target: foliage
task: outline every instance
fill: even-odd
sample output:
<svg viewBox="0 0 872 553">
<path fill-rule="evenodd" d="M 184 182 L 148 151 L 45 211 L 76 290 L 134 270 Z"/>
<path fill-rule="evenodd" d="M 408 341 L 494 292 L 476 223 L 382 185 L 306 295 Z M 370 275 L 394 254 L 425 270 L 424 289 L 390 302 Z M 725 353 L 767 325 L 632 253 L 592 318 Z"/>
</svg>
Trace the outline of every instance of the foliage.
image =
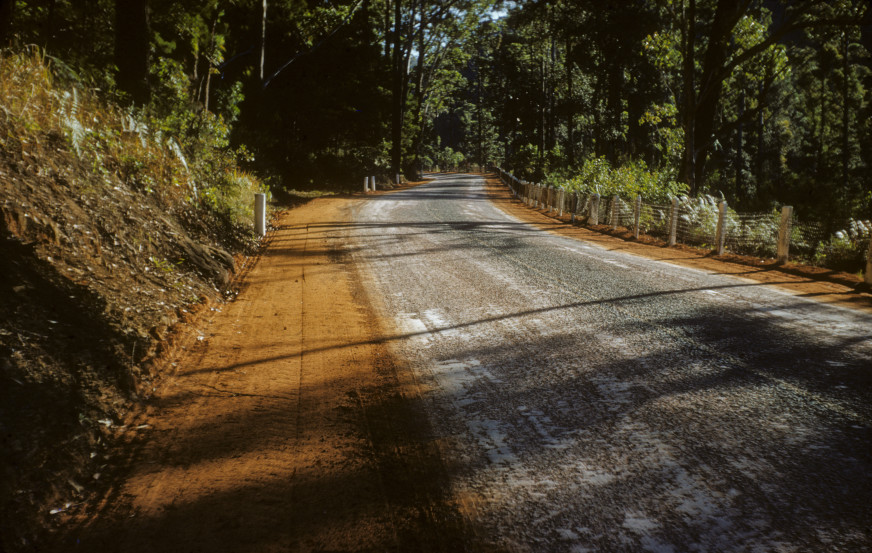
<svg viewBox="0 0 872 553">
<path fill-rule="evenodd" d="M 618 167 L 612 167 L 604 157 L 588 159 L 583 165 L 578 175 L 566 181 L 559 179 L 546 179 L 546 183 L 561 186 L 568 190 L 607 197 L 616 195 L 625 199 L 632 199 L 641 194 L 644 203 L 666 204 L 674 197 L 687 193 L 687 185 L 675 180 L 674 174 L 667 170 L 651 172 L 643 161 L 630 162 Z"/>
<path fill-rule="evenodd" d="M 237 169 L 236 154 L 227 148 L 227 129 L 220 117 L 209 113 L 195 118 L 191 111 L 170 109 L 165 117 L 107 103 L 80 82 L 60 82 L 52 75 L 51 62 L 38 49 L 32 48 L 22 52 L 3 51 L 0 55 L 0 107 L 12 128 L 3 145 L 11 148 L 13 138 L 20 148 L 31 147 L 61 135 L 89 173 L 94 185 L 109 186 L 112 181 L 108 176 L 115 175 L 146 194 L 155 194 L 168 205 L 180 203 L 208 209 L 235 225 L 249 224 L 252 193 L 266 190 L 260 180 Z"/>
</svg>

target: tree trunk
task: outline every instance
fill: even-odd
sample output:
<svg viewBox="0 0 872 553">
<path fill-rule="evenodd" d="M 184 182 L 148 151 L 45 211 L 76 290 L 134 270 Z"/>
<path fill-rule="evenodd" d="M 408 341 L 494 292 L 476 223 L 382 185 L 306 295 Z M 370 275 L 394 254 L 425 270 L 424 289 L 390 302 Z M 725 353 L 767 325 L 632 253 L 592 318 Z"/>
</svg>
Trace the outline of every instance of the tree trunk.
<svg viewBox="0 0 872 553">
<path fill-rule="evenodd" d="M 264 78 L 265 54 L 266 38 L 267 16 L 267 0 L 263 0 L 262 13 L 262 22 L 261 45 L 260 68 L 260 81 L 263 82 Z"/>
<path fill-rule="evenodd" d="M 723 87 L 723 81 L 720 76 L 727 58 L 727 51 L 733 29 L 750 4 L 750 0 L 739 2 L 732 0 L 719 0 L 716 9 L 705 56 L 694 118 L 694 132 L 695 152 L 693 186 L 690 193 L 695 195 L 704 181 L 706 161 L 714 140 L 715 121 Z"/>
<path fill-rule="evenodd" d="M 737 127 L 736 134 L 735 182 L 737 199 L 739 199 L 739 204 L 744 206 L 747 197 L 743 180 L 744 152 L 744 135 L 743 137 L 744 126 L 742 122 Z M 740 92 L 739 107 L 739 117 L 740 121 L 744 117 L 745 107 L 745 98 L 744 91 Z"/>
<path fill-rule="evenodd" d="M 567 86 L 567 145 L 566 149 L 568 162 L 571 168 L 575 165 L 574 111 L 573 81 L 572 70 L 572 46 L 571 41 L 567 38 L 566 51 L 566 62 L 565 62 Z"/>
<path fill-rule="evenodd" d="M 681 171 L 681 178 L 689 186 L 691 194 L 696 192 L 695 174 L 696 150 L 694 129 L 695 125 L 696 94 L 695 89 L 695 37 L 696 15 L 695 0 L 689 0 L 683 28 L 683 65 L 684 89 L 683 100 L 684 150 Z"/>
<path fill-rule="evenodd" d="M 842 138 L 842 193 L 847 195 L 849 183 L 850 139 L 850 110 L 849 83 L 850 74 L 849 53 L 849 42 L 847 28 L 843 28 L 843 35 L 842 53 L 843 59 L 843 87 L 842 91 L 843 99 Z"/>
<path fill-rule="evenodd" d="M 15 0 L 0 0 L 0 46 L 6 46 L 6 42 L 9 36 L 9 32 L 14 11 Z"/>
<path fill-rule="evenodd" d="M 149 29 L 147 0 L 115 0 L 115 62 L 118 68 L 117 83 L 119 89 L 127 93 L 135 104 L 145 104 L 149 98 L 148 73 L 148 61 L 150 34 Z"/>
<path fill-rule="evenodd" d="M 401 0 L 394 0 L 394 44 L 392 62 L 392 115 L 391 138 L 392 142 L 391 153 L 391 174 L 395 175 L 402 170 L 402 149 L 403 101 L 402 97 L 403 87 L 402 25 L 402 11 Z"/>
</svg>

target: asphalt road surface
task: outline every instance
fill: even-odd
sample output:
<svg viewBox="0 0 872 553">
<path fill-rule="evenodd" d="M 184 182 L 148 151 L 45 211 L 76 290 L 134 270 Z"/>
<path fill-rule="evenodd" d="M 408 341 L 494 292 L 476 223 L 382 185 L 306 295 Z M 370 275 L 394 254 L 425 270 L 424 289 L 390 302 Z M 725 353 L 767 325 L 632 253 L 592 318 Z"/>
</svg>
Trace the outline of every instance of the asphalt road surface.
<svg viewBox="0 0 872 553">
<path fill-rule="evenodd" d="M 357 206 L 353 223 L 335 236 L 362 267 L 368 289 L 396 328 L 389 338 L 396 353 L 411 364 L 425 391 L 428 408 L 453 477 L 451 491 L 496 548 L 514 551 L 659 551 L 870 551 L 872 543 L 872 315 L 825 305 L 755 282 L 671 265 L 552 235 L 510 217 L 489 202 L 480 177 L 443 174 L 428 184 L 393 194 L 371 197 Z"/>
</svg>

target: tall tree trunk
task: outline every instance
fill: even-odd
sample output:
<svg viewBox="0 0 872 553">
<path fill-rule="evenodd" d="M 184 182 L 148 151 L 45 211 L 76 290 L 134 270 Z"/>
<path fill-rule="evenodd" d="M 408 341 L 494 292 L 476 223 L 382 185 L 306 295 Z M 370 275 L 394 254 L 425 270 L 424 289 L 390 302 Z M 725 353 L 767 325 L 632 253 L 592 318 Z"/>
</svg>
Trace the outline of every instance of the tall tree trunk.
<svg viewBox="0 0 872 553">
<path fill-rule="evenodd" d="M 148 17 L 148 0 L 115 0 L 115 62 L 118 68 L 117 82 L 118 88 L 127 93 L 135 104 L 145 104 L 149 98 L 148 73 L 148 61 L 150 35 Z"/>
<path fill-rule="evenodd" d="M 259 74 L 261 83 L 263 82 L 264 78 L 265 55 L 266 39 L 267 17 L 267 6 L 268 8 L 267 0 L 263 0 L 262 11 L 262 24 L 261 43 L 260 70 Z"/>
<path fill-rule="evenodd" d="M 842 136 L 842 193 L 847 195 L 849 184 L 850 138 L 850 107 L 849 84 L 851 69 L 849 61 L 849 41 L 847 28 L 843 28 L 843 35 L 842 53 L 843 59 L 843 83 L 842 94 L 843 98 Z"/>
<path fill-rule="evenodd" d="M 15 0 L 0 0 L 0 46 L 4 46 L 9 35 L 9 30 L 11 27 L 11 23 L 14 12 Z"/>
<path fill-rule="evenodd" d="M 411 151 L 414 158 L 409 165 L 409 169 L 417 180 L 420 176 L 423 136 L 425 129 L 425 125 L 422 119 L 422 115 L 425 98 L 425 73 L 424 69 L 425 57 L 425 31 L 426 27 L 424 19 L 424 0 L 421 0 L 420 23 L 420 28 L 417 36 L 418 40 L 417 48 L 418 54 L 417 64 L 415 69 L 414 80 L 415 84 L 414 119 L 416 126 L 413 136 L 413 142 Z"/>
<path fill-rule="evenodd" d="M 686 9 L 683 31 L 683 93 L 684 150 L 681 171 L 681 178 L 689 186 L 691 194 L 695 194 L 696 188 L 695 177 L 696 149 L 694 129 L 695 125 L 696 96 L 695 87 L 695 41 L 696 11 L 695 0 L 690 0 Z"/>
<path fill-rule="evenodd" d="M 706 161 L 714 140 L 715 121 L 724 83 L 720 76 L 727 58 L 727 50 L 733 29 L 750 4 L 750 0 L 739 1 L 733 0 L 718 0 L 703 64 L 702 73 L 694 119 L 694 137 L 696 153 L 694 163 L 694 175 L 691 193 L 696 194 L 704 181 Z"/>
<path fill-rule="evenodd" d="M 477 162 L 480 166 L 484 166 L 483 141 L 483 108 L 482 104 L 483 100 L 482 79 L 482 67 L 481 67 L 480 58 L 476 64 L 477 80 L 477 141 L 478 145 L 477 152 Z"/>
<path fill-rule="evenodd" d="M 571 168 L 575 163 L 575 148 L 574 125 L 574 118 L 575 114 L 574 107 L 572 64 L 572 46 L 571 41 L 567 38 L 566 51 L 566 60 L 565 64 L 567 87 L 567 145 L 566 149 L 568 162 Z"/>
<path fill-rule="evenodd" d="M 545 69 L 546 64 L 544 56 L 540 60 L 540 83 L 539 110 L 538 133 L 538 160 L 537 175 L 544 175 L 544 158 L 546 146 L 545 131 L 546 133 L 546 113 L 547 105 Z"/>
<path fill-rule="evenodd" d="M 402 34 L 402 11 L 401 0 L 394 0 L 394 43 L 392 65 L 392 115 L 391 138 L 392 142 L 391 153 L 391 172 L 392 176 L 402 171 L 402 137 L 403 115 L 403 71 Z"/>
<path fill-rule="evenodd" d="M 744 135 L 743 137 L 744 126 L 742 122 L 737 127 L 736 134 L 735 182 L 736 192 L 740 205 L 743 205 L 747 197 L 743 180 L 744 153 L 743 151 L 744 143 L 743 145 Z M 739 107 L 739 112 L 738 116 L 740 120 L 744 117 L 745 107 L 745 98 L 744 91 L 740 92 Z"/>
</svg>

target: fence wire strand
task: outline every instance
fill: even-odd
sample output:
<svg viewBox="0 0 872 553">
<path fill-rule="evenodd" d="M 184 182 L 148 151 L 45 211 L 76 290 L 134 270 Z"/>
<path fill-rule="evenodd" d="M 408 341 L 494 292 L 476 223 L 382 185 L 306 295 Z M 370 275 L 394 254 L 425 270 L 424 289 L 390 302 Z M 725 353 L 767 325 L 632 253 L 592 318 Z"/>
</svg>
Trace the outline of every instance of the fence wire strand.
<svg viewBox="0 0 872 553">
<path fill-rule="evenodd" d="M 850 220 L 839 225 L 802 220 L 793 215 L 789 225 L 789 256 L 793 259 L 841 270 L 856 271 L 858 267 L 865 267 L 872 237 L 872 222 Z M 727 251 L 738 254 L 769 258 L 777 257 L 779 233 L 781 225 L 781 214 L 777 209 L 770 212 L 740 213 L 727 209 L 724 225 L 724 246 Z M 594 221 L 595 195 L 559 189 L 551 190 L 547 186 L 529 184 L 524 185 L 508 173 L 499 170 L 504 183 L 515 183 L 512 187 L 529 205 L 567 215 L 572 213 L 576 221 L 589 224 Z M 719 222 L 719 208 L 711 197 L 686 199 L 679 204 L 675 224 L 676 242 L 715 249 Z M 639 214 L 639 233 L 665 240 L 669 239 L 673 205 L 654 204 L 642 202 Z M 599 198 L 596 222 L 635 231 L 635 203 L 622 198 Z"/>
</svg>

